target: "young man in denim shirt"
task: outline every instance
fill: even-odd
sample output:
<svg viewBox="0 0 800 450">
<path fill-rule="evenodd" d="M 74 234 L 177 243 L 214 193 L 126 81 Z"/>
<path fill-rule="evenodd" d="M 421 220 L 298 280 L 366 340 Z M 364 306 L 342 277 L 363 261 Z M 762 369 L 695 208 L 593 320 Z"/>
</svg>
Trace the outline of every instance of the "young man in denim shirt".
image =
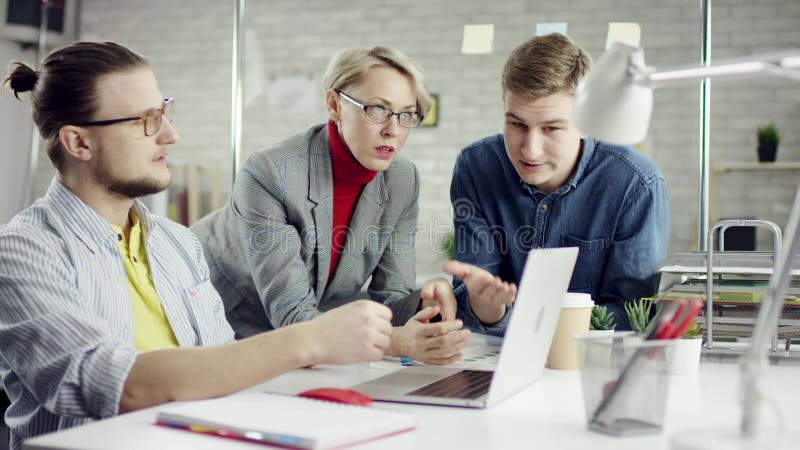
<svg viewBox="0 0 800 450">
<path fill-rule="evenodd" d="M 569 291 L 590 293 L 596 303 L 604 305 L 614 312 L 620 328 L 628 328 L 622 304 L 629 300 L 653 295 L 658 288 L 659 276 L 654 271 L 666 256 L 669 223 L 668 200 L 665 180 L 654 163 L 635 149 L 603 143 L 583 134 L 571 121 L 576 85 L 592 64 L 589 56 L 569 38 L 559 34 L 531 38 L 512 52 L 503 69 L 502 84 L 505 111 L 503 133 L 484 138 L 466 147 L 457 158 L 451 186 L 451 200 L 454 212 L 456 260 L 475 265 L 508 282 L 519 282 L 527 254 L 531 249 L 551 247 L 579 247 L 579 255 L 569 287 Z M 453 280 L 460 316 L 473 329 L 492 334 L 503 334 L 513 305 L 515 289 L 491 290 L 489 295 L 482 295 L 467 276 Z"/>
</svg>

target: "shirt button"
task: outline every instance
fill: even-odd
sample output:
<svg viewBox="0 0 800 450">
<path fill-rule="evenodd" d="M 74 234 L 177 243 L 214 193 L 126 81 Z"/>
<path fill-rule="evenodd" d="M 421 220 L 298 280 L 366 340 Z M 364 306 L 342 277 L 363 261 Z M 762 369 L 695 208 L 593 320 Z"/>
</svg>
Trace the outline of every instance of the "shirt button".
<svg viewBox="0 0 800 450">
<path fill-rule="evenodd" d="M 541 207 L 541 208 L 543 211 L 547 211 L 548 210 L 548 206 L 547 204 L 543 204 Z"/>
</svg>

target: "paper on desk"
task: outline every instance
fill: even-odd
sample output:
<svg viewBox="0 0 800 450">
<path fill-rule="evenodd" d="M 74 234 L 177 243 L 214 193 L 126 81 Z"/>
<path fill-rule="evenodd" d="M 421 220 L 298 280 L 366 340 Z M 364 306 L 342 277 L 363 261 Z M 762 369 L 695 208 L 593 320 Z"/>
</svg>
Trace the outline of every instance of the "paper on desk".
<svg viewBox="0 0 800 450">
<path fill-rule="evenodd" d="M 471 345 L 462 350 L 463 358 L 447 367 L 475 370 L 495 370 L 497 366 L 497 362 L 500 351 L 500 346 L 480 345 Z"/>
<path fill-rule="evenodd" d="M 481 335 L 473 333 L 467 346 L 462 350 L 463 358 L 455 363 L 442 367 L 448 367 L 473 370 L 495 370 L 497 366 L 497 362 L 502 343 L 502 338 L 486 335 Z M 369 363 L 371 368 L 396 369 L 398 365 L 408 366 L 413 365 L 426 365 L 418 361 L 403 362 L 400 358 L 388 357 L 383 360 Z"/>
</svg>

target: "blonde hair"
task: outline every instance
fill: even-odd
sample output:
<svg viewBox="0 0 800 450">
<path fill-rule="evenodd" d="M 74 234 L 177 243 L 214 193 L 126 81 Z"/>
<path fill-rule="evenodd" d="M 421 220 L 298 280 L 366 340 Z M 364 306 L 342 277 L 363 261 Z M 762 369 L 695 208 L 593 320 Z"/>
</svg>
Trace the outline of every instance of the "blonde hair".
<svg viewBox="0 0 800 450">
<path fill-rule="evenodd" d="M 502 75 L 502 91 L 504 96 L 508 92 L 525 95 L 531 98 L 541 98 L 564 90 L 574 95 L 575 88 L 580 80 L 589 69 L 591 65 L 591 57 L 570 38 L 558 33 L 553 33 L 547 35 L 534 37 L 517 47 L 511 54 L 505 64 Z"/>
<path fill-rule="evenodd" d="M 410 57 L 401 52 L 391 48 L 379 46 L 372 47 L 352 47 L 338 51 L 332 58 L 323 77 L 322 83 L 324 90 L 341 90 L 358 81 L 367 74 L 370 69 L 377 66 L 389 67 L 397 70 L 410 78 L 416 95 L 416 107 L 418 113 L 425 115 L 433 104 L 423 77 L 423 71 L 420 65 Z"/>
</svg>

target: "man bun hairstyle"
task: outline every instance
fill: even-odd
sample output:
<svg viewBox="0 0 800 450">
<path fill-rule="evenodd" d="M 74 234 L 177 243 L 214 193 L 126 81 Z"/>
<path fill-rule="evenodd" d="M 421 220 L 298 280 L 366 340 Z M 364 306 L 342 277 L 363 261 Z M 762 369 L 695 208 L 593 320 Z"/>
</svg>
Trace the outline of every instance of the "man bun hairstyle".
<svg viewBox="0 0 800 450">
<path fill-rule="evenodd" d="M 29 66 L 21 62 L 15 62 L 12 64 L 13 68 L 6 79 L 6 82 L 12 90 L 16 98 L 19 99 L 19 94 L 25 92 L 32 91 L 37 83 L 39 76 L 37 72 Z"/>
<path fill-rule="evenodd" d="M 97 82 L 102 76 L 149 66 L 147 59 L 114 42 L 95 42 L 83 41 L 70 44 L 54 51 L 45 58 L 38 72 L 22 62 L 13 63 L 13 68 L 3 83 L 9 85 L 18 99 L 20 93 L 30 92 L 34 122 L 47 145 L 47 154 L 57 169 L 62 171 L 64 164 L 64 156 L 58 136 L 60 129 L 66 125 L 81 123 L 95 119 L 97 94 L 96 89 Z"/>
</svg>

